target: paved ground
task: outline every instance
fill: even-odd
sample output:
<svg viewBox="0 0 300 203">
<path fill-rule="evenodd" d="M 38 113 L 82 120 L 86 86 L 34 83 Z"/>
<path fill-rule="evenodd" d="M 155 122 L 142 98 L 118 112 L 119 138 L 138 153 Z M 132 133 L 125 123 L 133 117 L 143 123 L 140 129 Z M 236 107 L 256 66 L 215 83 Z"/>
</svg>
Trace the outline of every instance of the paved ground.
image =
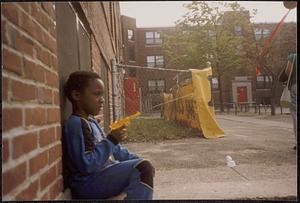
<svg viewBox="0 0 300 203">
<path fill-rule="evenodd" d="M 156 169 L 154 199 L 246 199 L 250 198 L 255 199 L 286 198 L 295 200 L 297 188 L 296 152 L 292 149 L 294 145 L 294 138 L 290 116 L 283 116 L 273 117 L 273 120 L 265 117 L 243 117 L 231 115 L 217 115 L 217 119 L 220 125 L 227 135 L 223 138 L 213 139 L 195 138 L 171 141 L 166 141 L 158 143 L 130 143 L 126 145 L 130 150 L 152 161 Z M 237 172 L 226 166 L 225 155 L 230 155 L 238 165 L 234 168 Z"/>
</svg>

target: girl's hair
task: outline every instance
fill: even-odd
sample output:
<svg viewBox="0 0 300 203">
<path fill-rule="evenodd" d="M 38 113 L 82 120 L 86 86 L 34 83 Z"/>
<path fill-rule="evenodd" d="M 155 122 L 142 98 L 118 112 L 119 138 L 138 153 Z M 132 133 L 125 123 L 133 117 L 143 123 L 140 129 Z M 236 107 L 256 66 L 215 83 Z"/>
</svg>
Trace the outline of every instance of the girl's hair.
<svg viewBox="0 0 300 203">
<path fill-rule="evenodd" d="M 64 92 L 68 99 L 69 99 L 72 103 L 73 99 L 71 95 L 72 91 L 75 90 L 79 92 L 81 92 L 87 87 L 90 80 L 93 79 L 101 79 L 101 78 L 97 73 L 90 71 L 78 71 L 71 73 L 64 87 Z"/>
</svg>

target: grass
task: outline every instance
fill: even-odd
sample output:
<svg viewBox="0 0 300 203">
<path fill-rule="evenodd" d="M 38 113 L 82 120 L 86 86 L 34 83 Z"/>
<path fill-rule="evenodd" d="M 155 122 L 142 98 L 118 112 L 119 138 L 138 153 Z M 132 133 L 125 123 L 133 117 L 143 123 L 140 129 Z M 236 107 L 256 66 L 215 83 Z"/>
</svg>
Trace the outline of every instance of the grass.
<svg viewBox="0 0 300 203">
<path fill-rule="evenodd" d="M 134 119 L 128 127 L 127 131 L 128 135 L 126 142 L 155 142 L 165 140 L 172 140 L 200 136 L 200 132 L 196 129 L 189 128 L 176 123 L 175 121 L 168 121 L 161 119 L 157 118 L 149 119 L 141 118 L 137 118 L 139 119 Z"/>
</svg>

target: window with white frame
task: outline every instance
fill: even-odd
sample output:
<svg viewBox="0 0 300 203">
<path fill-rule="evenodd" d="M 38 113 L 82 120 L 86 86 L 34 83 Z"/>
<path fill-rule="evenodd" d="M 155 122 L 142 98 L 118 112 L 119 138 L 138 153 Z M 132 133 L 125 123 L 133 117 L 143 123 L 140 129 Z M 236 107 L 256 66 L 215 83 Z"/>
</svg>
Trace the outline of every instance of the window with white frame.
<svg viewBox="0 0 300 203">
<path fill-rule="evenodd" d="M 257 76 L 257 79 L 256 88 L 261 89 L 267 88 L 271 88 L 272 82 L 272 76 L 270 76 L 268 77 L 267 75 L 259 75 L 261 76 Z M 269 78 L 269 77 L 270 77 L 270 81 Z"/>
<path fill-rule="evenodd" d="M 148 87 L 149 91 L 155 91 L 156 89 L 156 80 L 149 80 L 148 83 Z"/>
<path fill-rule="evenodd" d="M 160 92 L 165 90 L 165 80 L 148 80 L 148 88 L 150 92 Z"/>
<path fill-rule="evenodd" d="M 127 30 L 128 40 L 134 40 L 134 35 L 133 30 L 129 29 Z"/>
<path fill-rule="evenodd" d="M 162 44 L 161 34 L 158 32 L 146 32 L 145 34 L 146 40 L 146 44 L 150 45 L 154 45 L 152 44 L 157 45 Z"/>
<path fill-rule="evenodd" d="M 147 66 L 150 67 L 155 67 L 155 56 L 147 56 Z"/>
<path fill-rule="evenodd" d="M 161 67 L 165 66 L 164 65 L 164 57 L 162 56 L 156 56 L 155 58 L 155 62 L 156 66 Z"/>
<path fill-rule="evenodd" d="M 157 90 L 160 91 L 164 91 L 165 87 L 165 81 L 163 80 L 157 80 Z"/>
<path fill-rule="evenodd" d="M 263 33 L 262 33 L 264 38 L 269 36 L 270 34 L 270 30 L 268 29 L 263 29 Z"/>
<path fill-rule="evenodd" d="M 163 67 L 164 65 L 164 56 L 147 56 L 147 66 L 150 67 Z"/>
</svg>

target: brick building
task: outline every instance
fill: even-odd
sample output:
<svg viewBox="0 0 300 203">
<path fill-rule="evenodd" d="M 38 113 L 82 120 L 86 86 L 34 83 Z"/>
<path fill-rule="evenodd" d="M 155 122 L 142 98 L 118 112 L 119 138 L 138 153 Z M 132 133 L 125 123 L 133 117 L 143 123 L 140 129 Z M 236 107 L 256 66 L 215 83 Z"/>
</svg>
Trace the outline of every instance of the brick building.
<svg viewBox="0 0 300 203">
<path fill-rule="evenodd" d="M 2 175 L 3 179 L 2 186 L 2 194 L 3 200 L 37 200 L 58 199 L 62 198 L 63 190 L 63 178 L 62 147 L 61 140 L 63 123 L 70 113 L 71 108 L 62 91 L 63 85 L 70 73 L 76 70 L 91 70 L 100 74 L 106 86 L 105 103 L 104 112 L 100 112 L 104 121 L 100 124 L 107 129 L 110 122 L 122 115 L 122 85 L 121 81 L 122 74 L 115 72 L 112 60 L 118 63 L 122 60 L 122 39 L 120 21 L 120 11 L 118 2 L 86 2 L 80 3 L 62 2 L 23 3 L 1 3 L 2 73 L 2 109 L 3 113 L 2 130 Z"/>
<path fill-rule="evenodd" d="M 168 60 L 165 56 L 162 45 L 163 41 L 162 34 L 170 35 L 175 31 L 175 27 L 164 27 L 142 28 L 136 28 L 136 19 L 122 15 L 122 28 L 124 43 L 124 64 L 148 67 L 173 68 L 168 64 Z M 261 75 L 257 77 L 253 77 L 255 66 L 252 71 L 229 78 L 224 82 L 223 89 L 224 102 L 228 103 L 241 101 L 248 102 L 253 102 L 265 104 L 270 104 L 271 93 L 270 84 L 266 75 Z M 165 71 L 141 70 L 131 68 L 127 70 L 127 76 L 136 77 L 140 80 L 141 92 L 141 97 L 142 103 L 148 102 L 153 106 L 162 102 L 161 91 L 168 92 L 176 83 L 176 73 Z M 279 61 L 275 62 L 276 67 L 271 65 L 275 73 L 281 67 L 285 66 L 287 54 L 293 51 L 296 44 L 296 23 L 284 23 L 282 29 L 272 45 L 278 47 L 277 52 Z M 258 44 L 262 39 L 264 41 L 270 35 L 277 23 L 255 23 L 253 33 L 249 33 L 256 39 Z M 218 87 L 216 78 L 213 78 L 213 95 L 215 103 L 219 103 L 219 98 Z M 280 96 L 283 88 L 281 84 L 276 91 L 276 104 L 279 105 Z M 241 35 L 243 27 L 234 26 L 234 31 L 237 36 Z M 183 81 L 190 77 L 188 74 L 181 74 L 178 80 Z M 250 21 L 249 10 L 242 13 Z M 230 16 L 231 12 L 227 12 L 226 18 Z M 289 40 L 283 40 L 285 35 Z M 245 95 L 239 99 L 238 95 Z"/>
<path fill-rule="evenodd" d="M 136 19 L 122 15 L 122 27 L 124 46 L 124 64 L 131 65 L 135 65 L 144 67 L 171 68 L 175 67 L 168 67 L 168 62 L 163 49 L 163 35 L 169 35 L 176 30 L 174 27 L 162 27 L 140 28 L 136 28 Z M 126 76 L 138 78 L 140 82 L 141 94 L 142 111 L 154 110 L 160 110 L 160 106 L 151 110 L 152 107 L 162 103 L 162 99 L 161 92 L 170 92 L 172 88 L 176 85 L 177 79 L 177 73 L 175 72 L 143 69 L 143 70 L 131 68 L 126 70 Z M 192 77 L 188 74 L 180 74 L 179 81 L 182 81 L 187 78 Z"/>
</svg>

